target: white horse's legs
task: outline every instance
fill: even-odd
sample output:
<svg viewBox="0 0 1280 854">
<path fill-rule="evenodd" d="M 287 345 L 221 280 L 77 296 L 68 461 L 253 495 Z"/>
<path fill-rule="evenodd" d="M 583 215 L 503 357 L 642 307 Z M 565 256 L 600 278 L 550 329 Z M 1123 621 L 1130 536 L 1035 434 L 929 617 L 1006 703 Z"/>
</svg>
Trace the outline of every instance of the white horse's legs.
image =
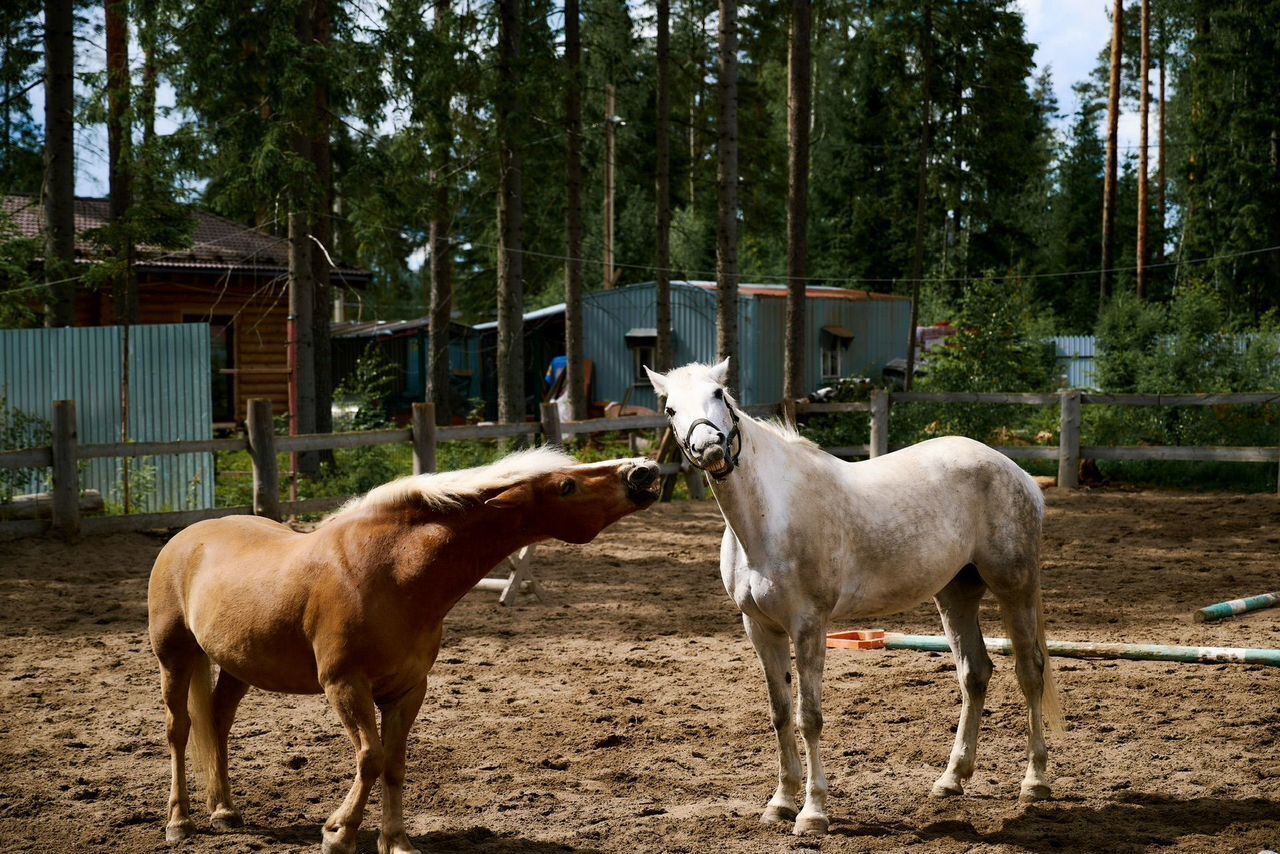
<svg viewBox="0 0 1280 854">
<path fill-rule="evenodd" d="M 1042 708 L 1045 659 L 1039 644 L 1040 630 L 1035 594 L 1034 590 L 1016 603 L 1002 603 L 1006 624 L 1014 650 L 1016 677 L 1027 702 L 1029 711 L 1028 766 L 1021 788 L 1021 799 L 1028 801 L 1044 800 L 1051 797 L 1051 789 L 1046 780 L 1047 750 L 1043 733 Z"/>
<path fill-rule="evenodd" d="M 973 774 L 977 742 L 989 679 L 993 668 L 985 647 L 978 618 L 979 603 L 987 587 L 970 567 L 965 569 L 935 597 L 945 633 L 954 655 L 962 700 L 962 706 L 954 744 L 946 769 L 933 786 L 932 793 L 936 798 L 963 794 L 963 785 Z"/>
<path fill-rule="evenodd" d="M 822 623 L 809 624 L 797 631 L 794 637 L 797 673 L 799 680 L 799 707 L 800 727 L 805 741 L 808 769 L 805 804 L 797 817 L 794 829 L 796 835 L 825 834 L 829 828 L 826 807 L 828 787 L 820 755 L 820 740 L 823 723 L 821 707 L 821 698 L 826 645 L 826 626 Z"/>
<path fill-rule="evenodd" d="M 778 785 L 760 820 L 767 825 L 795 820 L 798 810 L 796 795 L 799 789 L 802 770 L 796 744 L 792 708 L 792 693 L 790 667 L 790 642 L 785 632 L 765 627 L 744 613 L 743 618 L 744 628 L 756 651 L 765 674 L 769 695 L 772 722 L 778 741 Z"/>
</svg>

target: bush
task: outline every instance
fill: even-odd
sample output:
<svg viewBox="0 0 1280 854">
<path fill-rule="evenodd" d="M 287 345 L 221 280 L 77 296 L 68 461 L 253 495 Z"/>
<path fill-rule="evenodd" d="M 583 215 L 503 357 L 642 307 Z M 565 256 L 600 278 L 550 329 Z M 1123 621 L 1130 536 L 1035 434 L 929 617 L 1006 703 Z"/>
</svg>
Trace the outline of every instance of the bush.
<svg viewBox="0 0 1280 854">
<path fill-rule="evenodd" d="M 52 441 L 51 424 L 45 419 L 27 412 L 11 405 L 6 395 L 0 392 L 0 450 L 17 450 L 50 445 Z M 0 472 L 0 503 L 9 503 L 14 495 L 29 488 L 34 477 L 47 475 L 46 469 L 26 468 L 2 468 Z"/>
<path fill-rule="evenodd" d="M 1127 294 L 1118 295 L 1104 308 L 1097 327 L 1098 341 L 1097 374 L 1100 387 L 1106 392 L 1155 394 L 1269 391 L 1280 388 L 1280 324 L 1274 314 L 1268 315 L 1252 330 L 1233 329 L 1222 301 L 1213 290 L 1197 282 L 1181 286 L 1168 306 L 1146 304 Z M 1225 406 L 1219 407 L 1085 407 L 1082 439 L 1085 445 L 1207 445 L 1272 446 L 1280 421 L 1280 406 Z M 1103 469 L 1108 475 L 1166 484 L 1210 483 L 1233 488 L 1267 488 L 1273 474 L 1262 467 L 1239 464 L 1131 463 L 1108 463 Z"/>
<path fill-rule="evenodd" d="M 915 386 L 921 391 L 952 392 L 1032 392 L 1053 390 L 1057 381 L 1053 347 L 1044 343 L 1050 321 L 1035 314 L 1026 285 L 1020 281 L 987 277 L 974 282 L 963 296 L 953 324 L 958 332 L 928 356 L 925 373 Z M 962 435 L 994 444 L 1034 441 L 1039 434 L 1056 431 L 1056 416 L 1049 417 L 1035 408 L 961 404 L 911 404 L 894 408 L 892 435 L 896 444 L 908 444 L 939 435 Z"/>
</svg>

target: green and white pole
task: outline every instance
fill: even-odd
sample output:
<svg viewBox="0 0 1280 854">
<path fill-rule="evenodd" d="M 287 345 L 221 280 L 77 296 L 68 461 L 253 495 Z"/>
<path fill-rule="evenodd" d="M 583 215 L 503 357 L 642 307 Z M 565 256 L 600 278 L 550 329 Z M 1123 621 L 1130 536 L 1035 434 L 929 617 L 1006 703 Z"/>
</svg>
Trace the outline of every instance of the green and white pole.
<svg viewBox="0 0 1280 854">
<path fill-rule="evenodd" d="M 1047 646 L 1051 656 L 1075 658 L 1145 660 L 1197 663 L 1238 663 L 1280 667 L 1280 650 L 1252 648 L 1172 646 L 1155 644 L 1095 643 L 1048 640 Z M 941 652 L 950 652 L 950 647 L 945 637 L 885 633 L 885 648 Z M 1006 638 L 988 638 L 984 641 L 989 652 L 1012 654 L 1012 644 Z"/>
<path fill-rule="evenodd" d="M 1198 609 L 1194 614 L 1195 622 L 1210 622 L 1257 610 L 1273 607 L 1280 605 L 1280 592 L 1272 592 L 1214 604 Z"/>
</svg>

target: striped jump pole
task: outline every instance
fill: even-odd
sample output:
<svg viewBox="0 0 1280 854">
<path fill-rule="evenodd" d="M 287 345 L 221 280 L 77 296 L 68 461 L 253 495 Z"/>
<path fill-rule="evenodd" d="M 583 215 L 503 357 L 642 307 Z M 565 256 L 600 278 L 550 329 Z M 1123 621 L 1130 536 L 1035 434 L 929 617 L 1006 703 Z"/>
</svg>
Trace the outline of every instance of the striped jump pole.
<svg viewBox="0 0 1280 854">
<path fill-rule="evenodd" d="M 1173 646 L 1154 644 L 1096 643 L 1047 640 L 1047 646 L 1051 656 L 1077 658 L 1169 661 L 1193 663 L 1238 663 L 1280 667 L 1280 650 L 1252 648 Z M 950 647 L 945 637 L 885 633 L 884 648 L 940 652 L 950 652 Z M 1006 638 L 986 638 L 987 651 L 1005 654 L 1012 654 L 1012 644 Z"/>
<path fill-rule="evenodd" d="M 1211 622 L 1227 618 L 1236 615 L 1280 605 L 1280 592 L 1271 592 L 1209 605 L 1196 611 L 1194 615 L 1195 622 Z"/>
</svg>

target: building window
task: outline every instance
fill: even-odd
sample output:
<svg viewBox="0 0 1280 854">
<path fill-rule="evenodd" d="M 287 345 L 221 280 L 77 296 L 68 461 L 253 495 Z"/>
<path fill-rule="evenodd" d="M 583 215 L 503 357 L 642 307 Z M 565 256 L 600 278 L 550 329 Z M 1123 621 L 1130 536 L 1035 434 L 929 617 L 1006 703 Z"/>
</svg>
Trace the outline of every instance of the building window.
<svg viewBox="0 0 1280 854">
<path fill-rule="evenodd" d="M 650 346 L 640 346 L 632 348 L 633 358 L 633 378 L 636 385 L 650 386 L 651 382 L 644 368 L 646 366 L 653 367 L 655 363 L 654 357 L 655 349 Z"/>
<path fill-rule="evenodd" d="M 820 338 L 821 374 L 823 380 L 831 380 L 843 377 L 846 369 L 843 356 L 853 339 L 853 333 L 844 327 L 832 325 L 822 327 Z"/>
<path fill-rule="evenodd" d="M 236 354 L 233 317 L 224 315 L 192 315 L 183 317 L 184 322 L 207 322 L 210 328 L 211 340 L 211 366 L 212 418 L 215 423 L 233 423 L 236 419 L 235 378 Z"/>
<path fill-rule="evenodd" d="M 626 334 L 626 343 L 632 354 L 633 370 L 633 385 L 649 387 L 651 383 L 645 370 L 645 365 L 651 368 L 655 367 L 656 329 L 652 328 L 636 328 L 629 330 Z"/>
</svg>

